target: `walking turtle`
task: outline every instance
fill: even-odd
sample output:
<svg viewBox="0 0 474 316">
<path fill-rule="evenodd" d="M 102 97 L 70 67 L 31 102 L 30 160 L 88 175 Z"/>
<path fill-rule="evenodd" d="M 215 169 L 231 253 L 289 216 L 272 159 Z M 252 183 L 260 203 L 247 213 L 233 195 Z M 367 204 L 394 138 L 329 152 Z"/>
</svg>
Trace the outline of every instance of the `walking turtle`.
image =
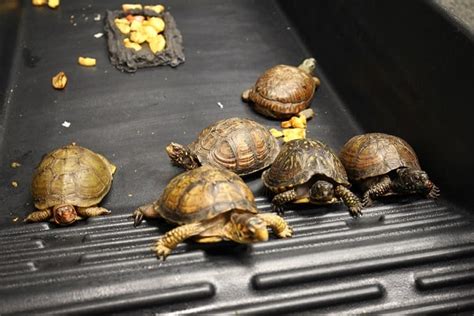
<svg viewBox="0 0 474 316">
<path fill-rule="evenodd" d="M 364 191 L 363 200 L 363 205 L 370 205 L 372 200 L 382 196 L 396 194 L 422 194 L 434 199 L 438 197 L 440 192 L 439 188 L 430 181 L 426 172 L 421 170 L 418 159 L 414 150 L 407 142 L 398 137 L 381 133 L 370 133 L 359 135 L 352 138 L 344 145 L 340 154 L 340 158 L 347 171 L 350 180 L 359 184 L 360 188 Z"/>
<path fill-rule="evenodd" d="M 110 214 L 109 210 L 96 206 L 110 190 L 113 177 L 116 167 L 103 156 L 83 147 L 72 144 L 55 150 L 45 156 L 35 170 L 32 183 L 32 192 L 35 206 L 38 210 L 31 213 L 26 217 L 25 222 L 35 222 L 51 220 L 61 225 L 68 225 L 82 218 Z"/>
<path fill-rule="evenodd" d="M 279 151 L 279 144 L 275 137 L 270 133 L 268 129 L 256 122 L 249 119 L 235 118 L 229 118 L 217 122 L 211 125 L 200 132 L 196 140 L 188 146 L 184 146 L 176 143 L 171 143 L 165 148 L 171 160 L 180 166 L 186 169 L 192 169 L 205 164 L 209 164 L 214 166 L 223 167 L 240 175 L 245 175 L 259 171 L 267 167 L 272 163 Z"/>
<path fill-rule="evenodd" d="M 239 176 L 232 172 L 221 168 L 206 165 L 185 172 L 172 179 L 166 187 L 158 200 L 150 204 L 137 208 L 133 214 L 136 227 L 142 221 L 143 217 L 152 218 L 162 218 L 179 226 L 163 235 L 157 242 L 155 248 L 158 257 L 165 259 L 178 244 L 191 237 L 197 242 L 206 243 L 218 242 L 222 240 L 230 240 L 245 244 L 268 240 L 267 226 L 271 228 L 278 237 L 283 238 L 292 236 L 292 230 L 282 218 L 274 214 L 262 214 L 258 213 L 252 192 Z"/>
<path fill-rule="evenodd" d="M 361 215 L 361 210 L 362 206 L 357 196 L 348 189 L 350 186 L 345 169 L 336 154 L 325 144 L 317 140 L 305 139 L 298 139 L 287 142 L 283 145 L 279 154 L 270 168 L 262 173 L 262 179 L 265 187 L 276 193 L 272 200 L 274 210 L 278 212 L 282 212 L 282 206 L 288 202 L 300 203 L 329 204 L 335 203 L 342 200 L 349 209 L 350 214 L 355 217 Z"/>
<path fill-rule="evenodd" d="M 316 66 L 316 61 L 313 57 L 303 61 L 303 63 L 297 67 L 286 65 L 277 65 L 267 70 L 257 81 L 254 87 L 243 92 L 242 99 L 246 102 L 252 103 L 256 111 L 266 116 L 279 119 L 284 119 L 289 118 L 308 108 L 313 97 L 316 89 L 320 84 L 320 80 L 312 74 Z"/>
</svg>

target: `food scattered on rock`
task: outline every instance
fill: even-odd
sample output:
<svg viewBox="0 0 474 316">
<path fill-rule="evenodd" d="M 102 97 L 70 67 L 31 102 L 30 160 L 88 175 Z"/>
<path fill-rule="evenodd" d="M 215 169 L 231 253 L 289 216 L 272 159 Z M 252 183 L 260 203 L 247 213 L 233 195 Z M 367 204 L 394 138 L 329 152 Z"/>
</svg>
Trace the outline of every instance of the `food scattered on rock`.
<svg viewBox="0 0 474 316">
<path fill-rule="evenodd" d="M 68 79 L 65 73 L 61 71 L 59 73 L 52 77 L 52 86 L 56 89 L 60 90 L 64 89 L 67 83 Z"/>
<path fill-rule="evenodd" d="M 57 8 L 60 4 L 60 0 L 48 0 L 48 3 L 47 3 L 49 7 L 53 9 Z"/>
<path fill-rule="evenodd" d="M 133 49 L 138 52 L 142 47 L 141 45 L 147 42 L 151 51 L 155 54 L 164 50 L 166 46 L 166 40 L 162 33 L 165 29 L 165 21 L 160 17 L 145 17 L 142 15 L 133 15 L 129 14 L 124 18 L 116 18 L 114 21 L 116 26 L 122 34 L 130 36 L 123 39 L 123 43 L 125 47 Z"/>
<path fill-rule="evenodd" d="M 287 142 L 294 139 L 301 139 L 306 138 L 306 134 L 307 120 L 314 116 L 314 111 L 310 109 L 306 109 L 298 114 L 300 115 L 291 117 L 289 121 L 282 121 L 280 125 L 284 130 L 280 131 L 274 128 L 270 129 L 270 132 L 277 138 L 283 137 L 283 141 Z"/>
<path fill-rule="evenodd" d="M 96 60 L 95 58 L 85 57 L 79 57 L 78 59 L 78 63 L 83 66 L 90 67 L 92 67 L 96 65 Z"/>
<path fill-rule="evenodd" d="M 293 128 L 289 129 L 285 129 L 282 131 L 284 136 L 283 139 L 284 142 L 288 142 L 295 139 L 302 139 L 306 138 L 306 129 L 302 128 Z"/>
</svg>

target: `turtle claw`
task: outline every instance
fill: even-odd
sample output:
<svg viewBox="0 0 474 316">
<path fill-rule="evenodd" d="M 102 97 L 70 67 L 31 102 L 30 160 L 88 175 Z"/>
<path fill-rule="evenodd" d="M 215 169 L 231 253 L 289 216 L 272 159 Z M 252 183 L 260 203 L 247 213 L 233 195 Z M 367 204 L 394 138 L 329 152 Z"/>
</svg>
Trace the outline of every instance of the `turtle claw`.
<svg viewBox="0 0 474 316">
<path fill-rule="evenodd" d="M 281 238 L 285 238 L 292 237 L 293 233 L 293 232 L 292 228 L 288 226 L 289 227 L 287 227 L 282 231 L 277 234 L 278 237 Z"/>
<path fill-rule="evenodd" d="M 134 220 L 134 227 L 136 227 L 140 225 L 143 220 L 144 216 L 140 209 L 136 209 L 138 210 L 135 210 L 132 216 L 132 217 Z"/>
<path fill-rule="evenodd" d="M 272 207 L 272 211 L 276 213 L 281 216 L 284 215 L 284 209 L 283 205 L 277 205 L 273 204 Z"/>
<path fill-rule="evenodd" d="M 372 199 L 369 194 L 364 194 L 362 201 L 362 206 L 364 207 L 368 207 L 372 205 L 373 203 Z"/>
<path fill-rule="evenodd" d="M 156 253 L 158 258 L 164 261 L 165 261 L 167 256 L 171 253 L 172 250 L 162 244 L 161 240 L 159 240 L 156 245 L 154 250 L 155 250 Z"/>
<path fill-rule="evenodd" d="M 427 195 L 427 197 L 433 199 L 437 199 L 440 195 L 440 190 L 437 186 L 433 185 L 432 189 L 430 191 Z"/>
<path fill-rule="evenodd" d="M 362 208 L 361 206 L 358 206 L 354 207 L 350 207 L 349 210 L 350 214 L 353 218 L 357 218 L 363 215 L 362 210 L 361 212 Z"/>
</svg>

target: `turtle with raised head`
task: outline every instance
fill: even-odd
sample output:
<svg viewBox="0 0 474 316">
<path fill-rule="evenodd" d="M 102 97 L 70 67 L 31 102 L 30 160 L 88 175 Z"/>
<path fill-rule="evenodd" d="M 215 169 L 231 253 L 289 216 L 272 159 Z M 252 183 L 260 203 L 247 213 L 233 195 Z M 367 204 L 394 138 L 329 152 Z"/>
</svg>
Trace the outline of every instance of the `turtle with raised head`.
<svg viewBox="0 0 474 316">
<path fill-rule="evenodd" d="M 272 200 L 274 210 L 278 212 L 282 212 L 283 205 L 288 202 L 299 203 L 311 203 L 323 205 L 336 203 L 342 200 L 349 210 L 351 216 L 356 217 L 362 214 L 361 210 L 362 206 L 358 197 L 348 189 L 350 186 L 345 169 L 337 156 L 330 147 L 320 141 L 312 139 L 298 139 L 287 142 L 283 145 L 279 154 L 270 168 L 262 173 L 262 178 L 264 186 L 276 194 Z"/>
<path fill-rule="evenodd" d="M 193 238 L 196 242 L 207 243 L 218 242 L 224 240 L 229 240 L 244 244 L 266 241 L 269 237 L 267 227 L 271 228 L 278 237 L 283 238 L 292 236 L 292 230 L 282 218 L 274 214 L 258 213 L 252 192 L 239 176 L 232 172 L 221 168 L 205 165 L 178 175 L 169 182 L 158 200 L 135 210 L 133 214 L 135 226 L 139 225 L 143 218 L 162 218 L 179 226 L 164 234 L 156 243 L 155 250 L 158 257 L 164 260 L 178 244 L 189 238 Z"/>
<path fill-rule="evenodd" d="M 304 109 L 308 108 L 317 88 L 320 84 L 319 78 L 313 75 L 316 65 L 316 60 L 313 58 L 307 58 L 302 64 L 297 67 L 286 65 L 277 65 L 267 70 L 258 79 L 253 87 L 247 90 L 242 93 L 242 99 L 246 102 L 251 103 L 256 111 L 271 118 L 284 119 L 297 115 Z"/>
<path fill-rule="evenodd" d="M 109 191 L 116 168 L 107 158 L 86 148 L 73 144 L 55 150 L 44 156 L 35 171 L 32 183 L 32 192 L 35 206 L 37 210 L 29 214 L 26 218 L 26 222 L 52 221 L 61 225 L 69 225 L 79 219 L 96 216 L 110 214 L 109 210 L 97 206 Z"/>
<path fill-rule="evenodd" d="M 440 190 L 429 178 L 427 173 L 421 169 L 416 153 L 413 149 L 407 142 L 400 138 L 392 135 L 381 133 L 368 133 L 352 137 L 343 147 L 340 154 L 340 158 L 347 171 L 350 180 L 358 184 L 364 192 L 363 197 L 363 204 L 367 206 L 371 204 L 373 200 L 385 195 L 402 194 L 421 194 L 433 199 L 437 198 L 440 194 Z"/>
</svg>

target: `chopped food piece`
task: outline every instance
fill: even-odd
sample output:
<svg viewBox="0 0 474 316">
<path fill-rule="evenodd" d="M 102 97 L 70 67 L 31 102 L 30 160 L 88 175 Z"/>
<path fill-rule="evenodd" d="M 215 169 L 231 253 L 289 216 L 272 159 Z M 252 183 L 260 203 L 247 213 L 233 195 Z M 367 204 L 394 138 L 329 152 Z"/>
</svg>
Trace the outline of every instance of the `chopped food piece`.
<svg viewBox="0 0 474 316">
<path fill-rule="evenodd" d="M 143 22 L 145 19 L 145 17 L 141 15 L 135 15 L 134 14 L 133 19 L 138 22 Z"/>
<path fill-rule="evenodd" d="M 150 38 L 156 37 L 158 35 L 156 29 L 151 26 L 143 26 L 141 29 L 141 30 L 145 35 L 146 33 L 147 39 Z"/>
<path fill-rule="evenodd" d="M 56 89 L 60 90 L 64 89 L 66 85 L 68 80 L 66 74 L 62 71 L 52 77 L 52 86 Z"/>
<path fill-rule="evenodd" d="M 165 47 L 166 45 L 166 41 L 163 35 L 162 36 L 161 34 L 156 37 L 155 37 L 148 41 L 151 51 L 155 54 L 158 52 L 162 51 Z"/>
<path fill-rule="evenodd" d="M 165 28 L 165 23 L 163 19 L 158 17 L 152 17 L 142 23 L 144 23 L 144 25 L 149 25 L 155 28 L 156 32 L 159 33 L 163 32 Z"/>
<path fill-rule="evenodd" d="M 12 181 L 11 183 L 12 187 L 13 187 L 17 188 L 18 186 L 18 182 L 16 181 Z"/>
<path fill-rule="evenodd" d="M 12 167 L 10 168 L 17 168 L 21 166 L 21 164 L 15 161 L 13 162 L 12 162 L 10 166 Z"/>
<path fill-rule="evenodd" d="M 130 30 L 132 31 L 136 31 L 140 29 L 142 25 L 142 22 L 135 20 L 133 20 L 130 25 Z"/>
<path fill-rule="evenodd" d="M 122 9 L 125 13 L 126 12 L 133 10 L 142 10 L 143 8 L 141 4 L 124 4 L 122 5 Z"/>
<path fill-rule="evenodd" d="M 62 124 L 63 127 L 69 128 L 71 125 L 71 123 L 67 121 L 64 121 Z"/>
<path fill-rule="evenodd" d="M 57 8 L 60 4 L 60 0 L 48 0 L 48 5 L 49 7 L 55 9 L 53 8 Z"/>
<path fill-rule="evenodd" d="M 303 116 L 308 120 L 314 117 L 314 111 L 310 108 L 308 108 L 302 111 L 298 114 L 300 117 Z"/>
<path fill-rule="evenodd" d="M 93 35 L 95 36 L 93 37 L 97 38 L 101 38 L 103 35 L 103 33 L 97 33 Z"/>
<path fill-rule="evenodd" d="M 141 45 L 130 41 L 130 39 L 126 38 L 123 41 L 125 47 L 133 49 L 136 51 L 138 51 L 142 49 Z"/>
<path fill-rule="evenodd" d="M 285 135 L 280 131 L 274 128 L 272 128 L 271 127 L 270 132 L 273 136 L 277 138 L 282 137 Z"/>
<path fill-rule="evenodd" d="M 291 128 L 291 122 L 289 121 L 282 121 L 280 125 L 282 128 Z"/>
<path fill-rule="evenodd" d="M 153 11 L 158 14 L 159 14 L 165 10 L 165 7 L 162 5 L 156 5 L 152 6 L 148 5 L 145 5 L 144 8 L 145 10 L 149 10 Z"/>
<path fill-rule="evenodd" d="M 147 34 L 141 31 L 135 31 L 130 33 L 130 40 L 133 42 L 140 44 L 146 41 L 147 39 Z"/>
<path fill-rule="evenodd" d="M 42 6 L 47 4 L 49 2 L 46 0 L 32 0 L 32 5 L 37 6 Z"/>
<path fill-rule="evenodd" d="M 12 221 L 13 222 L 15 222 L 13 223 L 17 222 L 20 218 L 17 216 L 13 218 Z"/>
<path fill-rule="evenodd" d="M 101 14 L 97 14 L 94 18 L 94 21 L 100 21 L 101 19 Z"/>
<path fill-rule="evenodd" d="M 306 130 L 302 128 L 293 128 L 291 129 L 287 129 L 283 130 L 284 137 L 283 141 L 286 142 L 296 139 L 304 139 L 306 136 Z"/>
<path fill-rule="evenodd" d="M 292 117 L 289 121 L 285 121 L 281 122 L 281 127 L 284 128 L 291 128 L 289 127 L 298 128 L 306 128 L 307 125 L 306 118 L 304 115 L 299 116 L 301 117 Z"/>
<path fill-rule="evenodd" d="M 117 18 L 114 20 L 115 24 L 122 34 L 129 34 L 130 32 L 130 24 L 128 20 L 124 18 L 120 18 L 120 19 Z"/>
<path fill-rule="evenodd" d="M 83 66 L 90 67 L 95 66 L 96 64 L 96 60 L 95 58 L 83 57 L 79 57 L 78 59 L 78 63 Z"/>
</svg>

